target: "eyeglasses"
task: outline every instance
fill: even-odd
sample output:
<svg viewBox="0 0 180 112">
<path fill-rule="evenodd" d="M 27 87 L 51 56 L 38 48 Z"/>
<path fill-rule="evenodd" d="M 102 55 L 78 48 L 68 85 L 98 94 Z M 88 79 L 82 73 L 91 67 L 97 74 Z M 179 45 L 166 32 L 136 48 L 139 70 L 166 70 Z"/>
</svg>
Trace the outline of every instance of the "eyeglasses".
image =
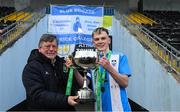
<svg viewBox="0 0 180 112">
<path fill-rule="evenodd" d="M 55 49 L 59 48 L 55 45 L 43 45 L 45 46 L 41 46 L 41 48 L 50 49 L 50 48 Z"/>
</svg>

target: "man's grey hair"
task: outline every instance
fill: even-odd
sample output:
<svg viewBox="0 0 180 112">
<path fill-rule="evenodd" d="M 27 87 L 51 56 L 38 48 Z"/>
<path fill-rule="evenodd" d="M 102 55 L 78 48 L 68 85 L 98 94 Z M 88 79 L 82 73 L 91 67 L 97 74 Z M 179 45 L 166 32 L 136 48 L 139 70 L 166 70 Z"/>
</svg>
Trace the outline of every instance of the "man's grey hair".
<svg viewBox="0 0 180 112">
<path fill-rule="evenodd" d="M 57 44 L 58 47 L 58 44 L 59 40 L 58 39 L 55 35 L 51 34 L 43 34 L 40 39 L 39 42 L 38 47 L 40 48 L 41 47 L 41 43 L 44 42 L 53 42 L 55 40 Z"/>
</svg>

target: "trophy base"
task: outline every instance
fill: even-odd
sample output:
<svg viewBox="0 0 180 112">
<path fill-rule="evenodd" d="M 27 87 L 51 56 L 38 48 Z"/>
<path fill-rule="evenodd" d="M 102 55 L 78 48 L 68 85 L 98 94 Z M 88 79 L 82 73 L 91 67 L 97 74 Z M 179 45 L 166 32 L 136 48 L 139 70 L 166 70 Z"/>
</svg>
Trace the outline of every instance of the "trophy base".
<svg viewBox="0 0 180 112">
<path fill-rule="evenodd" d="M 77 95 L 80 97 L 76 100 L 78 101 L 76 102 L 83 103 L 95 102 L 95 98 L 93 94 L 92 90 L 86 87 L 81 89 L 77 92 Z"/>
<path fill-rule="evenodd" d="M 77 99 L 76 101 L 80 103 L 81 104 L 83 104 L 92 103 L 96 101 L 95 99 Z"/>
</svg>

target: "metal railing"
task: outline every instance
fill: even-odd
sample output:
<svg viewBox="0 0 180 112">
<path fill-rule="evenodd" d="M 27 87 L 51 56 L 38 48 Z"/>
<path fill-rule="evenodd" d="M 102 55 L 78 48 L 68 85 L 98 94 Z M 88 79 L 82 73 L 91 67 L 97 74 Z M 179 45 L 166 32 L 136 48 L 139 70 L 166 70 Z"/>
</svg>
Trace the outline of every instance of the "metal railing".
<svg viewBox="0 0 180 112">
<path fill-rule="evenodd" d="M 122 20 L 122 24 L 130 30 L 130 32 L 136 35 L 137 39 L 143 43 L 155 53 L 161 59 L 165 62 L 167 66 L 166 67 L 169 72 L 173 72 L 179 75 L 180 75 L 180 51 L 179 51 L 165 41 L 163 40 L 152 32 L 150 31 L 140 24 L 136 23 L 135 24 L 129 21 L 127 16 L 123 15 L 121 19 Z"/>
<path fill-rule="evenodd" d="M 36 23 L 43 17 L 44 17 L 46 13 L 46 9 L 45 8 L 38 11 L 34 12 L 29 9 L 28 11 L 28 9 L 24 10 L 23 11 L 27 12 L 23 14 L 26 14 L 23 18 L 10 25 L 3 29 L 3 31 L 7 31 L 1 35 L 0 36 L 0 54 L 1 54 L 10 46 L 18 39 L 22 37 L 22 35 Z M 19 17 L 17 16 L 16 16 L 17 18 Z"/>
</svg>

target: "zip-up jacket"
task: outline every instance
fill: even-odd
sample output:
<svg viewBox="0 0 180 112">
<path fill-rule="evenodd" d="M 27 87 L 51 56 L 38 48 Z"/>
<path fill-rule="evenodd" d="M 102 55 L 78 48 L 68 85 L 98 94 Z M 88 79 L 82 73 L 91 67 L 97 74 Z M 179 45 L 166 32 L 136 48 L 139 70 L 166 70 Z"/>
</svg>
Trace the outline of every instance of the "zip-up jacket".
<svg viewBox="0 0 180 112">
<path fill-rule="evenodd" d="M 27 101 L 27 105 L 29 110 L 55 110 L 70 111 L 75 110 L 74 107 L 73 107 L 69 105 L 67 100 L 68 96 L 65 95 L 66 88 L 68 76 L 68 74 L 63 72 L 63 67 L 64 59 L 57 56 L 56 55 L 56 60 L 54 64 L 52 64 L 50 59 L 47 58 L 36 49 L 32 50 L 27 63 L 23 71 L 22 79 L 26 92 Z M 76 90 L 79 88 L 76 81 L 74 79 L 73 84 L 72 91 L 72 95 L 75 95 Z"/>
</svg>

